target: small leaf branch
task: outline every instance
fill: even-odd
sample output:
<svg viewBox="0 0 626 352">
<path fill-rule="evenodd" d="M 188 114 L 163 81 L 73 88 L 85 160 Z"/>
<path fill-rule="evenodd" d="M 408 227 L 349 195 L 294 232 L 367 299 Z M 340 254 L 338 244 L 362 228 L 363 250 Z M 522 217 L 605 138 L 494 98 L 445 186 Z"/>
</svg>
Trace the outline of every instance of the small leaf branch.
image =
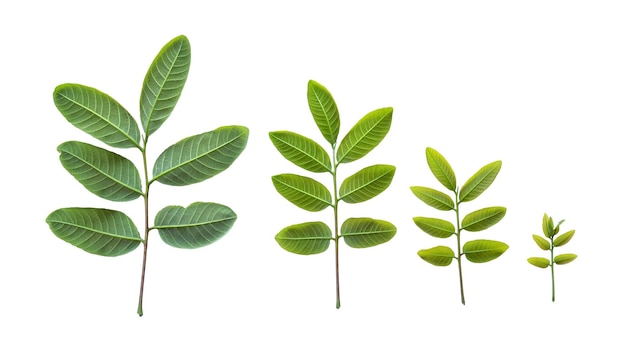
<svg viewBox="0 0 626 352">
<path fill-rule="evenodd" d="M 291 131 L 275 131 L 269 133 L 270 140 L 280 153 L 288 160 L 301 168 L 314 173 L 329 173 L 332 181 L 332 192 L 322 183 L 310 177 L 293 174 L 280 174 L 272 177 L 273 184 L 278 193 L 295 205 L 310 212 L 319 212 L 329 207 L 333 208 L 333 230 L 324 222 L 316 221 L 287 226 L 274 237 L 283 250 L 302 255 L 318 254 L 326 251 L 332 241 L 335 247 L 336 308 L 340 308 L 339 261 L 339 239 L 343 238 L 347 245 L 354 248 L 362 248 L 371 247 L 388 241 L 396 234 L 396 227 L 387 221 L 368 218 L 348 218 L 339 228 L 339 202 L 358 203 L 366 201 L 376 196 L 389 187 L 395 172 L 395 166 L 380 164 L 369 166 L 344 179 L 339 186 L 337 171 L 340 165 L 358 160 L 365 156 L 381 142 L 389 130 L 391 124 L 393 108 L 384 108 L 372 111 L 360 119 L 337 146 L 340 125 L 340 118 L 336 103 L 328 90 L 320 84 L 312 80 L 308 82 L 307 96 L 309 107 L 316 125 L 324 138 L 330 145 L 331 155 L 320 145 L 312 139 Z"/>
<path fill-rule="evenodd" d="M 110 96 L 93 88 L 77 84 L 63 84 L 56 87 L 53 96 L 57 109 L 71 124 L 113 148 L 136 148 L 142 154 L 144 187 L 137 167 L 128 159 L 111 151 L 82 142 L 72 141 L 62 143 L 58 148 L 63 167 L 90 192 L 104 199 L 117 202 L 128 201 L 143 197 L 144 211 L 143 239 L 131 218 L 117 210 L 88 208 L 62 208 L 51 213 L 46 220 L 55 236 L 90 253 L 105 256 L 118 256 L 131 252 L 143 243 L 143 255 L 139 298 L 137 314 L 143 316 L 143 296 L 150 230 L 156 229 L 165 243 L 177 248 L 197 248 L 213 243 L 227 233 L 236 219 L 236 214 L 227 206 L 215 203 L 193 203 L 189 207 L 169 206 L 159 211 L 150 227 L 149 199 L 150 187 L 154 182 L 176 186 L 190 185 L 211 178 L 229 167 L 245 148 L 248 137 L 248 128 L 241 126 L 227 126 L 186 138 L 169 147 L 156 159 L 150 179 L 147 161 L 148 140 L 170 116 L 181 94 L 188 75 L 191 53 L 189 41 L 185 36 L 179 36 L 167 43 L 154 59 L 145 77 L 140 97 L 141 131 L 136 121 L 126 109 Z"/>
<path fill-rule="evenodd" d="M 535 243 L 543 250 L 550 251 L 550 259 L 542 257 L 531 257 L 527 259 L 530 264 L 540 268 L 546 268 L 550 267 L 551 271 L 552 285 L 552 302 L 555 302 L 555 276 L 554 271 L 555 265 L 563 265 L 574 261 L 577 257 L 577 255 L 572 253 L 562 254 L 555 256 L 554 251 L 555 247 L 559 247 L 568 243 L 574 236 L 575 230 L 571 230 L 557 236 L 560 230 L 560 225 L 565 221 L 563 220 L 559 221 L 555 227 L 553 219 L 544 213 L 542 224 L 542 228 L 545 238 L 535 234 L 532 236 Z"/>
<path fill-rule="evenodd" d="M 436 238 L 448 238 L 452 235 L 456 235 L 456 252 L 448 246 L 439 246 L 418 251 L 418 255 L 425 261 L 436 266 L 448 266 L 456 259 L 458 268 L 461 298 L 461 302 L 465 305 L 465 297 L 463 284 L 462 263 L 461 259 L 464 255 L 468 261 L 475 263 L 483 263 L 491 261 L 499 257 L 508 249 L 508 245 L 498 241 L 480 239 L 465 242 L 462 247 L 461 235 L 462 231 L 476 232 L 485 230 L 498 223 L 506 215 L 506 208 L 499 206 L 483 208 L 467 214 L 461 221 L 460 210 L 461 203 L 468 202 L 475 199 L 485 191 L 493 182 L 501 169 L 501 161 L 496 161 L 486 165 L 479 170 L 459 189 L 457 185 L 456 176 L 448 161 L 435 149 L 427 148 L 426 153 L 427 164 L 435 177 L 445 188 L 454 193 L 454 198 L 443 192 L 428 187 L 416 186 L 411 187 L 411 190 L 416 197 L 428 205 L 438 210 L 447 211 L 453 210 L 455 214 L 455 223 L 443 219 L 426 217 L 413 217 L 414 222 L 422 231 Z"/>
</svg>

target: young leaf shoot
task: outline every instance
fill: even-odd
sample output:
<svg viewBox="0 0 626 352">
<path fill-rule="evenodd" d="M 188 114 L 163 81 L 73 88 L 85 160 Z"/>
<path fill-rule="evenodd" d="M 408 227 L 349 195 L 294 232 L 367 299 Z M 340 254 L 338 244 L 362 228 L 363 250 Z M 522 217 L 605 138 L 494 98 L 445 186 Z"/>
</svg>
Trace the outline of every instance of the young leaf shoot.
<svg viewBox="0 0 626 352">
<path fill-rule="evenodd" d="M 427 164 L 435 177 L 445 188 L 454 193 L 454 198 L 443 192 L 428 187 L 416 186 L 410 187 L 413 194 L 428 205 L 438 210 L 447 211 L 453 210 L 455 214 L 455 223 L 443 219 L 426 217 L 413 217 L 414 223 L 424 232 L 434 237 L 444 239 L 456 235 L 456 254 L 452 248 L 445 246 L 438 246 L 428 249 L 420 250 L 417 254 L 425 261 L 436 266 L 448 266 L 456 259 L 458 267 L 461 296 L 461 301 L 465 305 L 461 257 L 465 256 L 468 261 L 475 263 L 483 263 L 491 261 L 499 257 L 508 249 L 508 245 L 502 242 L 490 240 L 474 240 L 465 242 L 461 247 L 461 231 L 477 232 L 485 230 L 498 223 L 506 215 L 506 208 L 500 206 L 483 208 L 467 214 L 460 221 L 460 204 L 476 199 L 491 185 L 501 168 L 501 161 L 495 161 L 481 168 L 459 189 L 454 171 L 446 159 L 434 149 L 426 148 L 426 155 Z"/>
<path fill-rule="evenodd" d="M 336 308 L 340 308 L 339 271 L 339 239 L 343 238 L 347 245 L 354 248 L 368 248 L 388 241 L 396 234 L 396 227 L 387 221 L 368 218 L 347 218 L 339 228 L 338 206 L 340 201 L 347 203 L 358 203 L 366 201 L 378 195 L 388 188 L 395 173 L 395 166 L 379 164 L 366 167 L 346 178 L 339 185 L 337 171 L 340 165 L 359 160 L 375 148 L 387 134 L 391 125 L 393 108 L 383 108 L 370 112 L 357 122 L 337 146 L 340 127 L 340 118 L 336 103 L 328 90 L 320 84 L 312 80 L 308 84 L 307 96 L 309 107 L 316 125 L 324 138 L 330 144 L 331 154 L 314 140 L 294 132 L 286 131 L 269 132 L 269 137 L 276 148 L 287 160 L 308 171 L 315 173 L 329 173 L 332 179 L 332 192 L 322 183 L 310 177 L 292 174 L 281 174 L 271 177 L 276 191 L 296 206 L 311 212 L 319 212 L 329 207 L 333 209 L 333 230 L 324 222 L 308 222 L 289 226 L 280 231 L 274 238 L 282 248 L 293 253 L 307 255 L 322 253 L 330 247 L 330 241 L 334 242 L 335 256 L 336 300 Z"/>
<path fill-rule="evenodd" d="M 143 239 L 131 218 L 119 211 L 93 208 L 64 208 L 53 211 L 46 219 L 52 232 L 61 239 L 90 253 L 105 256 L 117 256 L 129 253 L 143 243 L 143 258 L 137 315 L 143 316 L 143 296 L 149 233 L 156 229 L 165 243 L 176 248 L 198 248 L 215 242 L 228 232 L 238 216 L 227 206 L 208 202 L 196 202 L 186 208 L 179 206 L 167 206 L 156 214 L 153 226 L 149 225 L 149 199 L 150 187 L 154 181 L 167 185 L 182 186 L 197 183 L 215 176 L 230 166 L 246 147 L 249 131 L 243 126 L 226 126 L 181 140 L 163 151 L 154 164 L 150 179 L 147 161 L 148 140 L 170 116 L 181 94 L 188 75 L 191 56 L 190 44 L 186 36 L 178 36 L 165 45 L 155 58 L 146 74 L 140 97 L 140 115 L 141 129 L 128 111 L 110 96 L 93 88 L 77 84 L 62 84 L 56 87 L 53 96 L 55 105 L 68 122 L 110 147 L 119 148 L 136 148 L 141 154 L 143 162 L 141 166 L 144 182 L 143 187 L 139 169 L 128 159 L 114 152 L 82 142 L 72 141 L 62 143 L 58 148 L 62 166 L 89 191 L 104 199 L 117 202 L 130 201 L 143 196 L 144 210 Z"/>
</svg>

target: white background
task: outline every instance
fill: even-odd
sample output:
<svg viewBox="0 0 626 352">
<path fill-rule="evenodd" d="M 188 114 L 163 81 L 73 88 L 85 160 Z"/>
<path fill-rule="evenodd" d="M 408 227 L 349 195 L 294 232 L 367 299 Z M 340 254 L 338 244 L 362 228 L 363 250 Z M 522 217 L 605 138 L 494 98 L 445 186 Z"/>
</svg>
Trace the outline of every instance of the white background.
<svg viewBox="0 0 626 352">
<path fill-rule="evenodd" d="M 624 198 L 624 115 L 626 111 L 626 8 L 621 1 L 320 1 L 268 1 L 24 2 L 0 5 L 2 133 L 2 244 L 0 248 L 0 351 L 50 350 L 79 351 L 131 350 L 298 351 L 533 350 L 619 351 L 624 349 Z M 49 213 L 62 206 L 107 207 L 124 211 L 141 222 L 142 202 L 112 203 L 90 194 L 61 167 L 55 147 L 68 139 L 103 145 L 69 124 L 53 105 L 52 92 L 58 84 L 70 82 L 93 86 L 114 97 L 137 118 L 141 83 L 152 60 L 164 44 L 181 33 L 189 38 L 192 49 L 191 73 L 174 113 L 149 142 L 149 161 L 178 139 L 235 123 L 251 128 L 247 149 L 229 170 L 200 184 L 177 188 L 157 184 L 150 190 L 153 214 L 163 206 L 210 200 L 231 206 L 240 218 L 221 241 L 196 251 L 170 248 L 153 232 L 150 241 L 143 318 L 136 315 L 142 251 L 115 258 L 92 256 L 54 237 L 44 220 Z M 267 135 L 272 130 L 292 130 L 328 146 L 315 126 L 305 99 L 308 79 L 323 83 L 333 95 L 341 112 L 341 137 L 368 111 L 387 106 L 395 108 L 391 130 L 384 141 L 364 159 L 339 167 L 339 179 L 376 162 L 398 167 L 393 184 L 379 196 L 361 205 L 340 204 L 340 217 L 365 216 L 388 220 L 398 226 L 397 236 L 382 246 L 358 250 L 341 243 L 342 309 L 335 309 L 333 251 L 306 257 L 288 253 L 275 244 L 274 235 L 285 226 L 306 221 L 332 221 L 331 209 L 311 214 L 287 202 L 272 188 L 271 175 L 290 172 L 311 176 L 330 186 L 330 179 L 297 168 L 276 152 Z M 433 267 L 416 256 L 416 250 L 454 243 L 425 235 L 413 224 L 412 216 L 453 216 L 430 208 L 413 196 L 408 187 L 418 184 L 444 190 L 427 168 L 424 150 L 429 146 L 441 151 L 455 170 L 460 184 L 489 161 L 503 160 L 503 168 L 492 186 L 474 202 L 463 204 L 462 213 L 497 204 L 509 209 L 501 223 L 481 233 L 464 233 L 464 239 L 486 238 L 507 242 L 511 248 L 498 260 L 482 265 L 463 262 L 467 306 L 461 305 L 456 267 Z M 530 236 L 540 232 L 543 213 L 565 220 L 562 230 L 576 229 L 574 239 L 556 253 L 573 252 L 580 256 L 574 263 L 556 268 L 556 303 L 550 301 L 550 271 L 529 266 L 526 257 L 543 255 Z M 135 162 L 141 161 L 138 150 L 117 150 Z"/>
</svg>

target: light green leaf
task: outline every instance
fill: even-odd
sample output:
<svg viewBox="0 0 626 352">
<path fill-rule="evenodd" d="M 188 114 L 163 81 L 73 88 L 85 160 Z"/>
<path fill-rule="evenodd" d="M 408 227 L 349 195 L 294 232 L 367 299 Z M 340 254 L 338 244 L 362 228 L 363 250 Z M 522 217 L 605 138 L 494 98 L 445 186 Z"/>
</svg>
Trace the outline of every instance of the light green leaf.
<svg viewBox="0 0 626 352">
<path fill-rule="evenodd" d="M 414 222 L 421 230 L 434 237 L 441 238 L 447 238 L 456 233 L 455 226 L 451 223 L 445 220 L 435 218 L 419 217 L 414 217 L 413 220 Z"/>
<path fill-rule="evenodd" d="M 432 248 L 418 251 L 417 253 L 422 259 L 431 264 L 437 266 L 446 266 L 450 265 L 455 258 L 454 251 L 450 248 L 446 246 L 437 246 Z"/>
<path fill-rule="evenodd" d="M 187 38 L 181 35 L 175 38 L 165 45 L 157 55 L 153 61 L 145 77 L 141 93 L 140 102 L 141 121 L 145 135 L 149 136 L 159 128 L 171 114 L 181 94 L 187 78 L 189 70 L 191 57 L 191 51 L 190 44 Z"/>
<path fill-rule="evenodd" d="M 488 262 L 497 258 L 503 254 L 509 247 L 508 245 L 502 242 L 489 240 L 475 240 L 466 242 L 463 247 L 463 253 L 470 262 L 479 263 L 483 263 Z"/>
<path fill-rule="evenodd" d="M 418 186 L 412 186 L 410 188 L 414 195 L 428 205 L 437 209 L 446 211 L 449 210 L 453 210 L 455 206 L 453 201 L 451 197 L 446 194 L 431 188 Z"/>
<path fill-rule="evenodd" d="M 310 80 L 308 83 L 307 96 L 309 107 L 316 124 L 324 137 L 333 147 L 336 143 L 340 128 L 340 118 L 337 106 L 330 92 L 323 86 L 316 81 Z"/>
<path fill-rule="evenodd" d="M 330 229 L 324 222 L 308 222 L 289 226 L 280 231 L 274 238 L 283 249 L 296 254 L 307 255 L 322 253 L 328 248 L 332 239 L 332 234 Z"/>
<path fill-rule="evenodd" d="M 575 254 L 567 253 L 569 254 L 564 254 L 558 255 L 555 257 L 554 258 L 554 262 L 558 265 L 563 265 L 569 263 L 573 261 L 577 258 L 577 255 Z"/>
<path fill-rule="evenodd" d="M 462 221 L 462 229 L 473 232 L 481 231 L 487 229 L 492 226 L 496 224 L 505 216 L 506 212 L 506 207 L 488 207 L 470 213 L 465 216 Z"/>
<path fill-rule="evenodd" d="M 208 203 L 196 202 L 185 208 L 181 206 L 168 206 L 159 211 L 155 217 L 154 228 L 157 229 L 162 240 L 169 245 L 178 248 L 192 249 L 202 247 L 213 243 L 221 238 L 230 230 L 238 216 L 227 206 L 215 203 Z"/>
<path fill-rule="evenodd" d="M 392 119 L 393 108 L 383 108 L 370 112 L 357 122 L 352 129 L 348 132 L 339 145 L 337 152 L 337 163 L 348 163 L 360 159 L 366 155 L 380 143 L 389 131 Z"/>
<path fill-rule="evenodd" d="M 568 243 L 572 238 L 574 236 L 575 230 L 571 230 L 557 237 L 554 241 L 554 246 L 557 247 L 562 246 Z"/>
<path fill-rule="evenodd" d="M 357 203 L 366 201 L 376 196 L 386 190 L 391 183 L 395 173 L 396 167 L 389 165 L 374 165 L 365 168 L 346 178 L 340 186 L 339 195 L 340 199 L 348 203 Z"/>
<path fill-rule="evenodd" d="M 276 189 L 282 196 L 295 205 L 303 209 L 314 212 L 320 211 L 332 205 L 332 198 L 330 193 L 324 185 L 317 181 L 311 178 L 292 174 L 281 174 L 272 176 L 272 181 Z"/>
<path fill-rule="evenodd" d="M 467 202 L 475 199 L 487 189 L 492 183 L 501 169 L 502 161 L 495 161 L 483 167 L 472 176 L 461 188 L 459 192 L 459 202 Z"/>
<path fill-rule="evenodd" d="M 300 167 L 312 172 L 331 172 L 332 168 L 330 158 L 328 154 L 319 144 L 312 140 L 297 133 L 286 131 L 269 132 L 270 139 L 279 152 L 288 160 Z"/>
<path fill-rule="evenodd" d="M 113 201 L 128 201 L 136 199 L 143 194 L 141 190 L 141 179 L 138 171 L 131 161 L 117 154 L 89 144 L 75 141 L 71 141 L 60 144 L 57 149 L 60 153 L 60 160 L 64 168 L 89 191 L 105 199 Z"/>
<path fill-rule="evenodd" d="M 540 257 L 532 257 L 527 259 L 529 263 L 537 267 L 542 268 L 547 268 L 549 265 L 550 267 L 550 262 L 548 259 Z"/>
<path fill-rule="evenodd" d="M 543 250 L 550 250 L 550 246 L 551 248 L 550 242 L 546 240 L 546 239 L 535 234 L 533 234 L 533 238 L 537 245 Z"/>
<path fill-rule="evenodd" d="M 137 248 L 142 241 L 135 225 L 129 217 L 121 212 L 107 209 L 85 208 L 62 208 L 51 213 L 46 220 L 52 232 L 61 239 L 90 253 L 110 257 L 122 255 L 130 252 Z"/>
<path fill-rule="evenodd" d="M 229 167 L 243 151 L 246 146 L 249 132 L 247 128 L 242 126 L 223 126 L 212 131 L 186 138 L 167 148 L 156 160 L 153 169 L 153 180 L 167 185 L 180 186 L 188 185 L 200 182 L 215 176 Z"/>
<path fill-rule="evenodd" d="M 140 131 L 136 122 L 126 109 L 108 95 L 96 89 L 82 85 L 69 83 L 57 86 L 53 94 L 54 102 L 57 108 L 61 113 L 71 124 L 110 146 L 120 148 L 127 148 L 136 147 L 140 149 Z"/>
<path fill-rule="evenodd" d="M 555 228 L 554 229 L 554 234 L 558 234 L 560 230 L 560 225 L 566 220 L 560 220 L 557 224 Z"/>
<path fill-rule="evenodd" d="M 553 237 L 554 233 L 554 228 L 553 221 L 551 217 L 548 217 L 548 215 L 544 213 L 543 219 L 542 222 L 542 228 L 544 235 L 548 238 L 549 238 Z"/>
<path fill-rule="evenodd" d="M 452 191 L 456 191 L 456 177 L 454 172 L 452 168 L 448 162 L 439 152 L 432 148 L 426 148 L 426 157 L 428 165 L 432 173 L 443 186 Z"/>
<path fill-rule="evenodd" d="M 397 231 L 395 226 L 389 222 L 382 220 L 377 220 L 369 218 L 349 218 L 341 225 L 341 235 L 348 246 L 355 248 L 366 248 L 378 245 L 386 242 L 393 238 Z"/>
</svg>

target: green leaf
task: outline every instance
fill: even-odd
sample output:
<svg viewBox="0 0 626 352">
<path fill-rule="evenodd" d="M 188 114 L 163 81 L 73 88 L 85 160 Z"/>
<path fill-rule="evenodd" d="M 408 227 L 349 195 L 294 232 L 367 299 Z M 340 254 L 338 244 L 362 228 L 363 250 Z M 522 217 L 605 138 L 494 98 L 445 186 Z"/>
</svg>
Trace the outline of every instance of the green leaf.
<svg viewBox="0 0 626 352">
<path fill-rule="evenodd" d="M 441 238 L 447 238 L 456 233 L 455 226 L 451 223 L 445 220 L 435 218 L 419 217 L 414 217 L 413 220 L 414 222 L 421 230 L 434 237 Z"/>
<path fill-rule="evenodd" d="M 337 106 L 330 92 L 323 86 L 316 81 L 310 80 L 308 83 L 307 96 L 309 107 L 316 124 L 324 137 L 333 147 L 336 143 L 340 128 L 340 118 Z"/>
<path fill-rule="evenodd" d="M 506 212 L 506 207 L 488 207 L 470 213 L 465 216 L 462 221 L 462 229 L 473 232 L 481 231 L 487 229 L 492 226 L 496 224 L 505 216 Z"/>
<path fill-rule="evenodd" d="M 386 242 L 393 238 L 397 231 L 395 226 L 389 222 L 382 220 L 377 220 L 369 218 L 349 218 L 342 224 L 341 231 L 341 235 L 348 246 L 355 248 L 366 248 L 378 245 Z"/>
<path fill-rule="evenodd" d="M 439 152 L 432 148 L 426 148 L 426 157 L 428 165 L 432 173 L 443 186 L 452 191 L 456 191 L 456 177 L 454 172 L 452 168 L 448 162 Z"/>
<path fill-rule="evenodd" d="M 122 255 L 130 252 L 137 248 L 142 241 L 135 225 L 129 217 L 121 212 L 107 209 L 85 208 L 62 208 L 51 213 L 46 220 L 52 232 L 61 239 L 90 253 L 110 257 Z"/>
<path fill-rule="evenodd" d="M 553 221 L 551 217 L 548 217 L 548 215 L 544 213 L 543 219 L 542 222 L 542 228 L 544 235 L 548 238 L 549 238 L 553 237 L 554 233 L 554 228 Z"/>
<path fill-rule="evenodd" d="M 446 266 L 450 265 L 455 257 L 452 249 L 446 246 L 437 246 L 432 248 L 418 251 L 417 254 L 425 261 L 433 265 L 438 266 Z"/>
<path fill-rule="evenodd" d="M 191 57 L 191 51 L 190 44 L 187 38 L 181 35 L 175 38 L 165 45 L 157 55 L 153 61 L 145 77 L 141 93 L 140 102 L 141 121 L 145 135 L 149 136 L 157 130 L 169 117 L 180 97 L 188 75 Z"/>
<path fill-rule="evenodd" d="M 270 139 L 279 152 L 288 160 L 300 167 L 312 172 L 331 172 L 332 170 L 330 158 L 328 154 L 319 144 L 312 140 L 297 133 L 286 131 L 269 132 Z"/>
<path fill-rule="evenodd" d="M 542 268 L 547 268 L 549 265 L 550 267 L 550 262 L 548 259 L 540 257 L 532 257 L 527 259 L 529 263 L 537 267 Z"/>
<path fill-rule="evenodd" d="M 533 234 L 533 238 L 537 245 L 543 250 L 549 250 L 551 246 L 549 241 L 546 240 L 546 239 L 535 234 Z"/>
<path fill-rule="evenodd" d="M 360 159 L 366 155 L 380 143 L 389 131 L 392 119 L 393 108 L 382 108 L 369 113 L 356 123 L 352 129 L 348 132 L 341 142 L 337 150 L 337 163 L 348 163 Z"/>
<path fill-rule="evenodd" d="M 555 247 L 559 247 L 564 245 L 568 243 L 572 238 L 574 236 L 575 230 L 571 230 L 557 237 L 554 241 L 554 245 Z"/>
<path fill-rule="evenodd" d="M 71 141 L 60 144 L 57 149 L 60 153 L 60 160 L 64 168 L 89 191 L 105 199 L 113 201 L 128 201 L 136 199 L 143 194 L 141 190 L 141 179 L 138 170 L 131 161 L 117 154 L 89 144 L 75 141 Z"/>
<path fill-rule="evenodd" d="M 61 113 L 71 124 L 110 146 L 120 148 L 127 148 L 136 147 L 140 149 L 140 131 L 136 122 L 126 109 L 108 95 L 96 89 L 82 85 L 69 83 L 57 86 L 53 94 L 54 102 L 57 108 Z"/>
<path fill-rule="evenodd" d="M 196 202 L 185 208 L 181 206 L 168 206 L 159 211 L 155 217 L 154 228 L 157 229 L 162 240 L 169 245 L 178 248 L 192 249 L 202 247 L 213 243 L 221 238 L 230 230 L 238 216 L 227 206 L 215 203 L 208 203 Z"/>
<path fill-rule="evenodd" d="M 453 201 L 451 197 L 444 193 L 427 187 L 415 186 L 410 187 L 410 188 L 414 195 L 428 205 L 437 209 L 446 211 L 449 210 L 453 210 L 455 206 Z"/>
<path fill-rule="evenodd" d="M 492 183 L 499 172 L 502 164 L 501 161 L 495 161 L 483 167 L 470 178 L 461 188 L 459 194 L 459 202 L 467 202 L 475 199 L 487 189 Z"/>
<path fill-rule="evenodd" d="M 276 189 L 282 196 L 295 205 L 303 209 L 314 212 L 323 210 L 332 204 L 332 198 L 330 193 L 324 185 L 317 181 L 311 178 L 292 174 L 281 174 L 272 176 L 272 181 Z"/>
<path fill-rule="evenodd" d="M 366 201 L 378 195 L 388 188 L 391 183 L 395 173 L 396 167 L 389 165 L 374 165 L 365 168 L 346 178 L 341 185 L 339 191 L 339 199 L 349 203 L 357 203 Z"/>
<path fill-rule="evenodd" d="M 554 234 L 558 234 L 560 230 L 560 225 L 566 220 L 560 220 L 557 224 L 555 228 L 554 229 Z"/>
<path fill-rule="evenodd" d="M 573 261 L 577 258 L 577 255 L 575 254 L 567 253 L 569 254 L 564 254 L 558 255 L 555 257 L 554 258 L 554 262 L 558 265 L 563 265 L 569 263 Z"/>
<path fill-rule="evenodd" d="M 463 253 L 470 262 L 479 263 L 483 263 L 488 262 L 497 258 L 505 252 L 509 247 L 508 245 L 502 242 L 489 240 L 475 240 L 466 242 L 463 247 Z"/>
<path fill-rule="evenodd" d="M 186 138 L 167 148 L 156 160 L 153 169 L 153 180 L 167 185 L 180 186 L 188 185 L 200 182 L 215 176 L 229 167 L 243 151 L 246 146 L 249 132 L 247 128 L 242 126 L 223 126 L 212 131 Z"/>
<path fill-rule="evenodd" d="M 324 222 L 308 222 L 289 226 L 280 231 L 274 238 L 283 249 L 296 254 L 308 255 L 322 253 L 328 248 L 332 239 L 332 234 L 330 229 Z"/>
</svg>

